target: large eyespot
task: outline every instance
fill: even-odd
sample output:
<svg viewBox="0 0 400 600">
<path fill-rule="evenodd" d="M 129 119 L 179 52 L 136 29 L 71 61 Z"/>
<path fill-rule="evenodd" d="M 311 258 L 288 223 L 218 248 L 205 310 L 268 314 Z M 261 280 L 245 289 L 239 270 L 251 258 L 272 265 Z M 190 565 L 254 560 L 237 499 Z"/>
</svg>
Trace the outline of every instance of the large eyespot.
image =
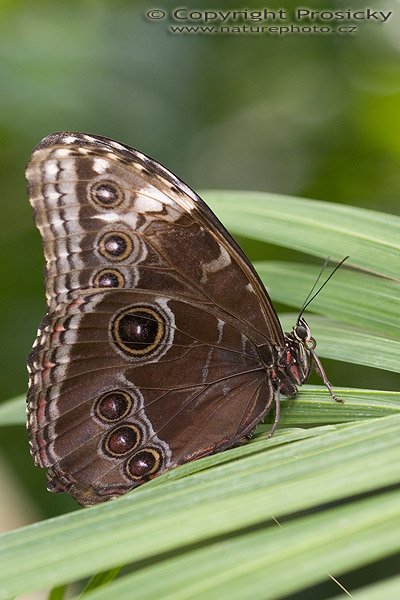
<svg viewBox="0 0 400 600">
<path fill-rule="evenodd" d="M 89 198 L 97 205 L 99 205 L 104 208 L 114 208 L 121 204 L 124 199 L 124 195 L 121 189 L 113 182 L 105 180 L 94 182 L 94 184 L 89 188 Z"/>
<path fill-rule="evenodd" d="M 110 288 L 123 288 L 125 285 L 125 279 L 123 275 L 119 270 L 115 269 L 104 269 L 95 274 L 93 278 L 93 287 Z"/>
<path fill-rule="evenodd" d="M 104 440 L 103 445 L 103 449 L 105 453 L 112 457 L 118 457 L 126 454 L 137 448 L 141 440 L 142 436 L 141 430 L 135 425 L 130 423 L 126 423 L 119 426 L 108 434 Z"/>
<path fill-rule="evenodd" d="M 161 455 L 159 451 L 154 448 L 145 448 L 138 451 L 127 461 L 125 469 L 128 477 L 135 480 L 145 479 L 154 474 L 160 469 L 161 463 Z"/>
<path fill-rule="evenodd" d="M 133 249 L 133 244 L 129 235 L 121 231 L 117 232 L 111 231 L 102 235 L 98 243 L 98 250 L 102 256 L 111 261 L 122 261 L 129 257 Z"/>
<path fill-rule="evenodd" d="M 107 423 L 116 422 L 126 417 L 130 413 L 133 403 L 131 396 L 126 392 L 122 390 L 113 390 L 102 395 L 96 402 L 94 408 L 94 415 L 101 421 Z"/>
<path fill-rule="evenodd" d="M 113 320 L 111 326 L 111 334 L 114 342 L 119 350 L 129 356 L 138 357 L 146 356 L 157 350 L 161 343 L 165 337 L 166 328 L 164 320 L 160 313 L 154 309 L 147 306 L 136 305 L 127 309 L 116 316 Z"/>
</svg>

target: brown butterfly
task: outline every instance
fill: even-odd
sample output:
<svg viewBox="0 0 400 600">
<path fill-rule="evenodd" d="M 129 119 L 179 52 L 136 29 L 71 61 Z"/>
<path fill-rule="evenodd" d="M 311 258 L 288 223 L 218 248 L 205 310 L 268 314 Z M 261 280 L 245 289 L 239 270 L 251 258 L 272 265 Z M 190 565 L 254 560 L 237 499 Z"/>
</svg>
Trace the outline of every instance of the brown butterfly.
<svg viewBox="0 0 400 600">
<path fill-rule="evenodd" d="M 188 186 L 156 161 L 129 147 L 99 136 L 65 132 L 48 135 L 34 150 L 26 172 L 34 218 L 42 237 L 46 262 L 46 292 L 48 311 L 40 327 L 29 358 L 28 424 L 32 457 L 37 465 L 48 469 L 48 490 L 68 493 L 85 506 L 113 498 L 180 464 L 238 445 L 247 438 L 274 405 L 275 419 L 271 434 L 279 421 L 280 393 L 292 397 L 314 367 L 336 400 L 316 353 L 309 327 L 301 314 L 291 332 L 284 334 L 268 294 L 248 259 L 210 209 Z"/>
</svg>

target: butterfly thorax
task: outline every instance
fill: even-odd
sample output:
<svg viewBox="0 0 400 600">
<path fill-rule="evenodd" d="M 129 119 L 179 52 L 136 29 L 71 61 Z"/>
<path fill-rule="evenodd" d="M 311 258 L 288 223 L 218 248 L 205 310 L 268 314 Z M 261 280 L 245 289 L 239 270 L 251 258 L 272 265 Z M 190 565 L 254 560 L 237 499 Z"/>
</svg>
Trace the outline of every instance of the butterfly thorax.
<svg viewBox="0 0 400 600">
<path fill-rule="evenodd" d="M 277 384 L 281 392 L 290 397 L 297 395 L 297 386 L 301 385 L 308 379 L 312 366 L 312 352 L 309 350 L 315 346 L 315 341 L 305 320 L 300 318 L 297 322 L 292 331 L 284 334 L 285 343 L 284 347 L 280 349 L 276 373 Z"/>
<path fill-rule="evenodd" d="M 302 385 L 307 379 L 311 371 L 312 361 L 310 352 L 304 343 L 294 339 L 291 333 L 285 335 L 285 346 L 282 353 L 280 363 L 278 367 L 278 378 L 280 381 L 280 389 L 286 395 L 291 397 L 297 394 L 297 385 Z"/>
<path fill-rule="evenodd" d="M 292 397 L 296 396 L 297 392 L 297 386 L 301 386 L 307 379 L 310 373 L 312 366 L 312 356 L 309 348 L 313 346 L 315 342 L 311 336 L 309 328 L 303 318 L 300 322 L 298 321 L 292 331 L 284 334 L 284 345 L 273 345 L 269 343 L 263 344 L 257 348 L 258 355 L 268 373 L 271 377 L 275 390 L 280 391 L 287 396 Z"/>
</svg>

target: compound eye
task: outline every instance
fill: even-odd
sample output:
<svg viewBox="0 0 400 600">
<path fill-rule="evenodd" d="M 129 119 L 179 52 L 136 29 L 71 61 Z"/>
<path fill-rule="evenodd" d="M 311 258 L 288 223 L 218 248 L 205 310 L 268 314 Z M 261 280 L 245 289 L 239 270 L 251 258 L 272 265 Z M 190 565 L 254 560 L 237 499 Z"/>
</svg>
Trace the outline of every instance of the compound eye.
<svg viewBox="0 0 400 600">
<path fill-rule="evenodd" d="M 309 334 L 308 329 L 303 325 L 297 325 L 295 329 L 295 333 L 297 338 L 301 340 L 306 340 Z"/>
</svg>

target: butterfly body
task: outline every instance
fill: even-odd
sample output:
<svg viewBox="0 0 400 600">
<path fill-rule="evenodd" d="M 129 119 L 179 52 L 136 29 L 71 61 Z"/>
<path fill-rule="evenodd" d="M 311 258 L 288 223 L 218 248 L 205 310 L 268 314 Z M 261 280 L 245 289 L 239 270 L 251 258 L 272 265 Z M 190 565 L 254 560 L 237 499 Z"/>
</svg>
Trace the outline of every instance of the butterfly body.
<svg viewBox="0 0 400 600">
<path fill-rule="evenodd" d="M 36 223 L 42 235 L 46 265 L 46 293 L 48 309 L 29 357 L 28 427 L 32 454 L 37 465 L 47 468 L 50 491 L 66 491 L 83 504 L 93 504 L 115 497 L 175 466 L 236 445 L 253 430 L 275 403 L 279 407 L 279 392 L 294 396 L 314 365 L 308 327 L 303 318 L 289 334 L 284 334 L 270 299 L 249 261 L 205 203 L 187 186 L 161 165 L 136 150 L 104 138 L 77 133 L 59 133 L 46 137 L 33 152 L 27 171 L 30 198 Z"/>
</svg>

